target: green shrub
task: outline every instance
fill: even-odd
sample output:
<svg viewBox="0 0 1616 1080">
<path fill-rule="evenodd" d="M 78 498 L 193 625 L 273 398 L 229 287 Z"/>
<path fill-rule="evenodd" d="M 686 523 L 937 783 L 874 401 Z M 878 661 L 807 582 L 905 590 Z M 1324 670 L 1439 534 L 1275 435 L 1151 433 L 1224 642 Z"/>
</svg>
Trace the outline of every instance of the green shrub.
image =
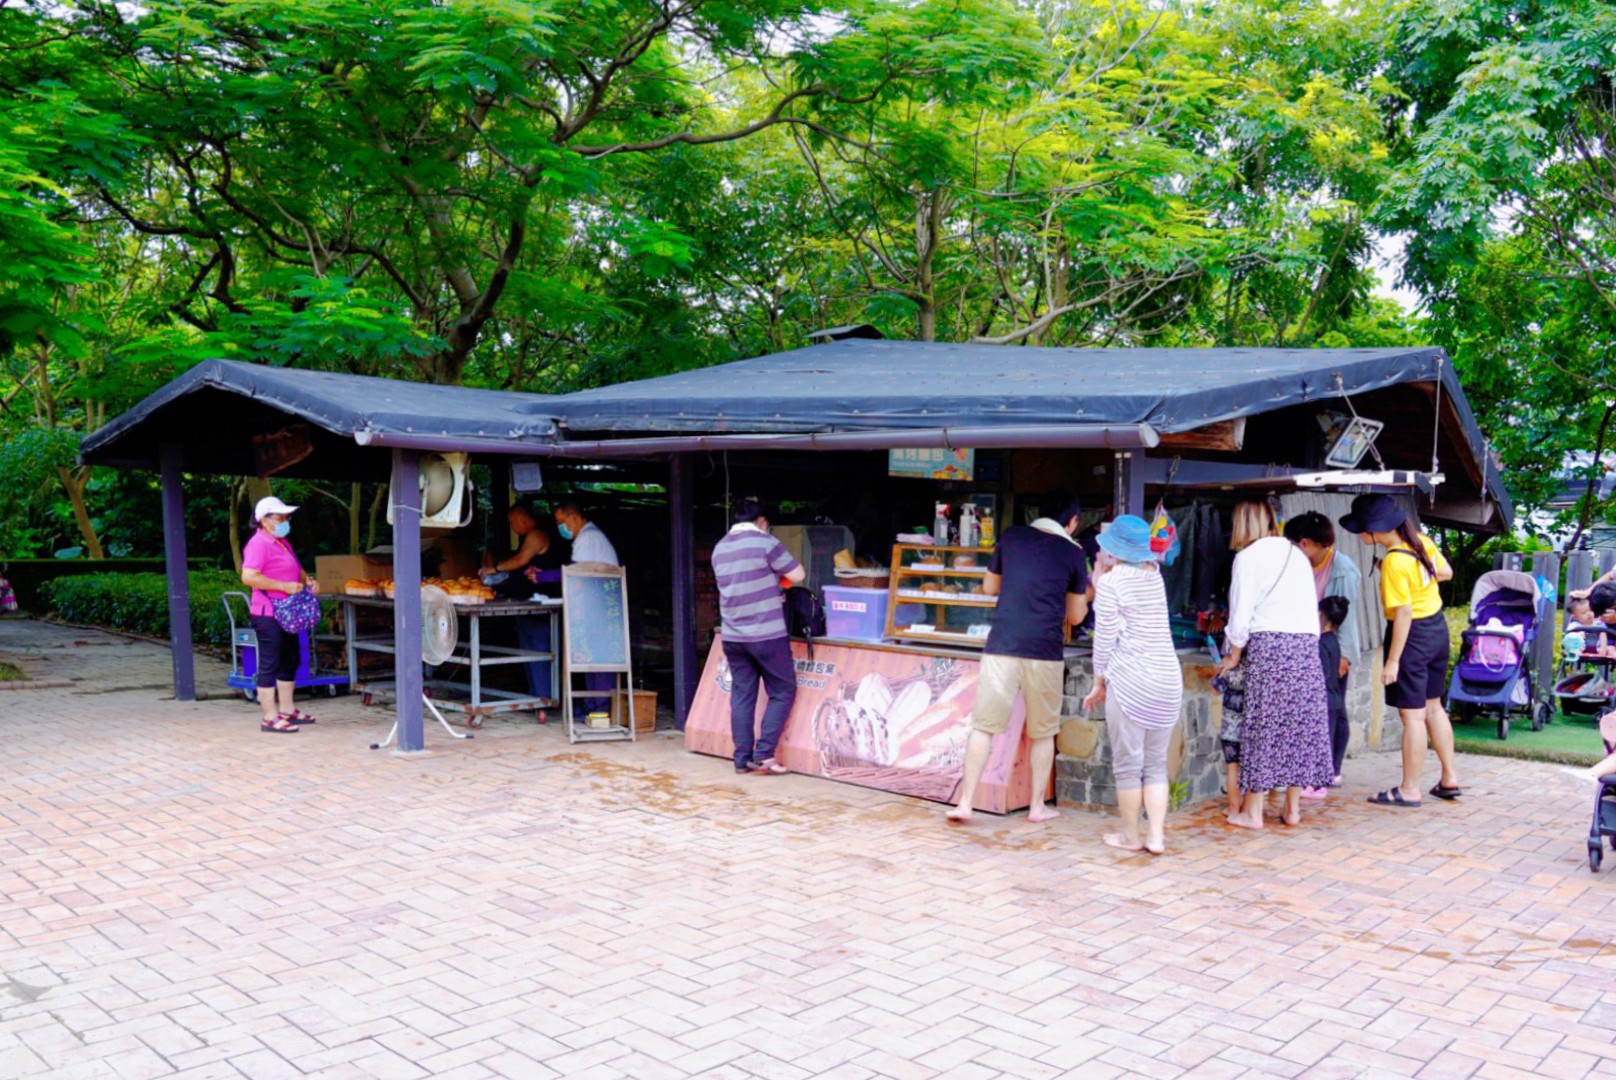
<svg viewBox="0 0 1616 1080">
<path fill-rule="evenodd" d="M 166 576 L 158 573 L 102 573 L 59 578 L 44 584 L 41 591 L 53 610 L 68 621 L 161 638 L 169 637 L 169 620 Z M 189 573 L 190 600 L 193 640 L 198 644 L 228 645 L 230 625 L 220 598 L 225 591 L 246 591 L 238 578 L 225 571 L 201 571 Z"/>
</svg>

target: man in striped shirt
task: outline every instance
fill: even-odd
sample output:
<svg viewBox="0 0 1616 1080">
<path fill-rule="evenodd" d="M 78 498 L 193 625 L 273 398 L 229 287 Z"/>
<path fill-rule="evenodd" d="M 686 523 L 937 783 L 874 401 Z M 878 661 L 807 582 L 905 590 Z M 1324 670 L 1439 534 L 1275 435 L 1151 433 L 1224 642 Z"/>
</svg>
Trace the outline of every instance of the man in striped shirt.
<svg viewBox="0 0 1616 1080">
<path fill-rule="evenodd" d="M 799 585 L 806 577 L 803 567 L 769 531 L 769 521 L 757 500 L 746 498 L 736 507 L 734 526 L 713 549 L 712 562 L 720 598 L 722 645 L 731 675 L 731 718 L 736 772 L 786 773 L 773 755 L 796 695 L 796 678 L 782 604 L 779 578 Z M 756 708 L 760 680 L 769 697 L 759 734 L 756 730 Z"/>
</svg>

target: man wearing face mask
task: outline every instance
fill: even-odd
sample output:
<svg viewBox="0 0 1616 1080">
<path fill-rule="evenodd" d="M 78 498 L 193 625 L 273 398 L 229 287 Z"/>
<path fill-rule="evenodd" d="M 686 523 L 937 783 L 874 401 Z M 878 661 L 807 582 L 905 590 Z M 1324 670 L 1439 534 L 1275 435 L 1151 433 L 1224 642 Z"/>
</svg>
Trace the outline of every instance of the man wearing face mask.
<svg viewBox="0 0 1616 1080">
<path fill-rule="evenodd" d="M 571 564 L 603 564 L 611 566 L 621 565 L 615 548 L 602 530 L 584 516 L 577 502 L 567 501 L 556 505 L 554 516 L 561 537 L 571 542 Z M 610 673 L 588 673 L 583 676 L 585 691 L 582 695 L 583 702 L 574 706 L 575 715 L 581 718 L 592 710 L 603 710 L 607 707 L 616 677 Z"/>
<path fill-rule="evenodd" d="M 569 501 L 559 504 L 553 512 L 561 537 L 571 542 L 572 564 L 599 563 L 615 566 L 621 565 L 615 547 L 600 528 L 585 517 L 576 502 Z"/>
<path fill-rule="evenodd" d="M 295 733 L 301 725 L 315 723 L 314 719 L 296 709 L 293 698 L 301 650 L 299 636 L 282 629 L 275 617 L 275 602 L 305 589 L 318 594 L 318 585 L 313 577 L 302 570 L 287 538 L 291 530 L 290 515 L 298 509 L 270 495 L 257 502 L 253 516 L 259 526 L 244 547 L 241 580 L 252 589 L 248 613 L 258 641 L 256 684 L 262 712 L 261 731 L 268 733 Z"/>
</svg>

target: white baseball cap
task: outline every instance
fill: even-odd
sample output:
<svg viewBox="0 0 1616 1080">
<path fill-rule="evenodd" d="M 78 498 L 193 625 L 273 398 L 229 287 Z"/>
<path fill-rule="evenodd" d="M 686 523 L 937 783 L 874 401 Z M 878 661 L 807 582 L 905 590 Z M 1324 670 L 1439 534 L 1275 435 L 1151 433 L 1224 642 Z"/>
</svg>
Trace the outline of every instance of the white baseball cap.
<svg viewBox="0 0 1616 1080">
<path fill-rule="evenodd" d="M 276 496 L 267 496 L 257 502 L 254 513 L 254 520 L 262 520 L 267 514 L 278 514 L 287 515 L 296 511 L 299 507 L 286 504 Z"/>
</svg>

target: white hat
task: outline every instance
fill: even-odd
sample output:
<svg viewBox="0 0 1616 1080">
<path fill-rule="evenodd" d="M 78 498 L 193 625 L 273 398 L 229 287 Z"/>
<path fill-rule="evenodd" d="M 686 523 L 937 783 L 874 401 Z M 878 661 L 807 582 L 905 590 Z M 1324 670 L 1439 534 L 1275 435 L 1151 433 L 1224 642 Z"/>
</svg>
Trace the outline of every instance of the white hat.
<svg viewBox="0 0 1616 1080">
<path fill-rule="evenodd" d="M 299 507 L 288 505 L 275 496 L 268 496 L 258 501 L 254 513 L 254 520 L 262 520 L 267 514 L 279 514 L 286 515 L 295 512 Z"/>
</svg>

